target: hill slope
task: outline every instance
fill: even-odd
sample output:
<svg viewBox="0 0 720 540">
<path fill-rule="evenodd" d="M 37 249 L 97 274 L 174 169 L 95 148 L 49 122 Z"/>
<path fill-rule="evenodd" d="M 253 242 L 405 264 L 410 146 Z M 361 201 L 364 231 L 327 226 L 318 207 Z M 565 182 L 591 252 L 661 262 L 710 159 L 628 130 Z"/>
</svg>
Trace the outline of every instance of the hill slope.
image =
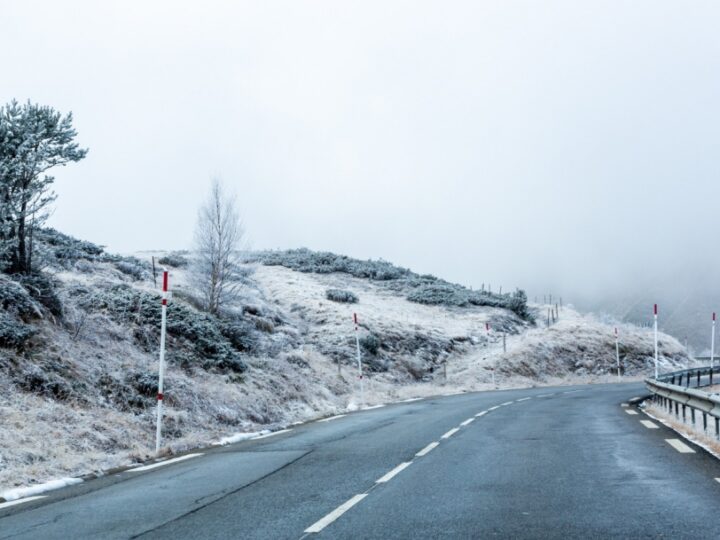
<svg viewBox="0 0 720 540">
<path fill-rule="evenodd" d="M 256 432 L 380 402 L 452 391 L 493 388 L 493 377 L 499 386 L 533 385 L 568 380 L 603 380 L 615 358 L 611 327 L 566 309 L 552 328 L 533 327 L 530 307 L 518 304 L 519 295 L 489 295 L 380 262 L 362 261 L 305 251 L 250 255 L 242 301 L 219 319 L 198 311 L 188 280 L 188 255 L 164 254 L 175 293 L 168 309 L 168 364 L 166 380 L 165 446 L 171 452 L 205 444 L 237 433 Z M 0 409 L 3 446 L 0 450 L 0 492 L 7 487 L 110 468 L 149 457 L 153 443 L 160 299 L 148 260 L 106 254 L 101 248 L 46 229 L 39 240 L 45 266 L 44 274 L 26 278 L 4 276 L 0 281 Z M 649 333 L 627 326 L 624 347 L 627 374 L 642 373 L 652 352 Z M 366 381 L 364 404 L 360 400 L 356 375 L 354 312 L 360 316 L 360 338 Z M 663 363 L 668 366 L 686 361 L 678 342 L 664 335 L 662 343 Z M 298 258 L 308 264 L 292 269 L 282 262 Z M 507 352 L 502 351 L 502 334 L 506 334 Z M 344 260 L 341 266 L 317 262 Z"/>
</svg>

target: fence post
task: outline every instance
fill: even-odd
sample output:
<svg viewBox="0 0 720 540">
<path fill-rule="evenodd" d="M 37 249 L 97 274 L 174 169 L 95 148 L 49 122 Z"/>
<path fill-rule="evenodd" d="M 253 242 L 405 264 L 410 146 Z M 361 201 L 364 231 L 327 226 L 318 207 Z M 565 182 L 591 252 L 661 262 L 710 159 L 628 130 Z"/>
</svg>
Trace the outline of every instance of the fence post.
<svg viewBox="0 0 720 540">
<path fill-rule="evenodd" d="M 353 313 L 353 319 L 355 330 L 356 344 L 357 360 L 358 374 L 359 378 L 360 396 L 360 401 L 364 406 L 364 397 L 363 376 L 361 358 L 361 354 L 359 341 L 359 337 L 358 318 L 356 313 Z"/>
</svg>

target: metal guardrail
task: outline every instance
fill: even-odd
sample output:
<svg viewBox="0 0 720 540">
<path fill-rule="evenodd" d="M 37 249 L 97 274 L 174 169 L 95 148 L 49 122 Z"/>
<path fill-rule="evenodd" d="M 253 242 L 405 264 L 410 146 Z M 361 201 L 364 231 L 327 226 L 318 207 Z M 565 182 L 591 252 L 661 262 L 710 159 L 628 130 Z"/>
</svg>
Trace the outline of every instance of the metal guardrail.
<svg viewBox="0 0 720 540">
<path fill-rule="evenodd" d="M 649 378 L 645 380 L 646 387 L 652 392 L 654 402 L 665 409 L 668 413 L 673 414 L 685 423 L 687 418 L 687 410 L 690 410 L 691 424 L 696 425 L 696 411 L 702 412 L 703 430 L 707 432 L 707 425 L 708 415 L 714 418 L 716 438 L 720 439 L 720 395 L 709 393 L 699 389 L 713 384 L 714 375 L 720 374 L 720 366 L 685 369 L 660 375 L 657 379 Z M 695 382 L 695 388 L 689 387 Z"/>
</svg>

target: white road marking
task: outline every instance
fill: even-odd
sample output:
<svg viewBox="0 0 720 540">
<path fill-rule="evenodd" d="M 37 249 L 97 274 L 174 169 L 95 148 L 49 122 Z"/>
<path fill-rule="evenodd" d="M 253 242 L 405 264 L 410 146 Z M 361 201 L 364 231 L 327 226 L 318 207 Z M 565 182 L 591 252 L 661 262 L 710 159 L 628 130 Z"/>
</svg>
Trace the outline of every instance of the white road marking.
<svg viewBox="0 0 720 540">
<path fill-rule="evenodd" d="M 318 533 L 337 519 L 343 514 L 367 496 L 367 493 L 356 495 L 346 502 L 303 531 L 306 533 Z"/>
<path fill-rule="evenodd" d="M 403 470 L 412 464 L 412 462 L 404 462 L 399 465 L 390 471 L 382 477 L 375 482 L 377 483 L 386 483 Z"/>
<path fill-rule="evenodd" d="M 385 404 L 377 404 L 379 405 L 369 406 L 362 409 L 363 410 L 369 410 L 376 409 L 380 408 L 385 407 Z"/>
<path fill-rule="evenodd" d="M 509 402 L 502 403 L 501 406 L 505 406 L 509 405 L 513 403 L 513 401 L 507 401 Z"/>
<path fill-rule="evenodd" d="M 659 429 L 659 426 L 649 420 L 642 420 L 640 421 L 646 428 L 653 429 Z"/>
<path fill-rule="evenodd" d="M 539 397 L 538 398 L 551 396 L 553 394 L 542 394 L 535 397 Z"/>
<path fill-rule="evenodd" d="M 499 406 L 494 406 L 488 409 L 488 411 L 492 411 L 497 409 L 501 407 L 498 405 Z"/>
<path fill-rule="evenodd" d="M 439 445 L 439 442 L 432 442 L 416 454 L 416 456 L 421 457 L 427 454 Z"/>
<path fill-rule="evenodd" d="M 715 478 L 715 479 L 719 484 L 720 482 L 720 478 Z"/>
<path fill-rule="evenodd" d="M 150 470 L 174 463 L 175 463 L 189 459 L 203 455 L 202 453 L 196 453 L 194 454 L 190 454 L 176 458 L 157 463 L 151 465 L 147 465 L 139 467 L 132 469 L 128 469 L 128 472 L 141 472 Z"/>
<path fill-rule="evenodd" d="M 483 411 L 479 412 L 479 413 L 474 416 L 476 417 L 481 417 L 485 415 L 489 411 Z"/>
<path fill-rule="evenodd" d="M 341 414 L 333 416 L 326 418 L 324 418 L 317 421 L 319 422 L 327 422 L 341 418 L 346 416 L 346 414 Z"/>
<path fill-rule="evenodd" d="M 0 509 L 1 509 L 28 502 L 35 500 L 41 499 L 47 497 L 43 495 L 38 496 L 33 496 L 19 499 L 12 501 L 0 503 Z"/>
<path fill-rule="evenodd" d="M 695 453 L 695 451 L 681 441 L 677 439 L 665 439 L 668 444 L 669 444 L 679 452 L 682 453 Z"/>
<path fill-rule="evenodd" d="M 252 440 L 254 440 L 262 439 L 274 436 L 280 434 L 292 431 L 292 429 L 287 428 L 289 429 L 284 429 L 273 432 L 256 437 Z"/>
<path fill-rule="evenodd" d="M 630 415 L 636 415 L 638 414 L 637 411 L 630 409 L 626 409 L 625 412 Z"/>
<path fill-rule="evenodd" d="M 440 437 L 442 438 L 440 439 L 447 439 L 459 431 L 459 428 L 453 428 Z"/>
<path fill-rule="evenodd" d="M 411 398 L 403 400 L 402 401 L 402 402 L 407 403 L 422 400 L 423 398 L 418 397 L 416 398 Z"/>
<path fill-rule="evenodd" d="M 629 404 L 627 403 L 621 403 L 621 407 L 629 407 Z"/>
<path fill-rule="evenodd" d="M 530 397 L 526 397 L 521 399 L 516 400 L 516 402 L 521 402 L 526 401 L 532 398 Z"/>
<path fill-rule="evenodd" d="M 642 398 L 638 397 L 634 397 L 629 400 L 630 401 L 634 401 L 639 400 Z"/>
<path fill-rule="evenodd" d="M 464 421 L 459 425 L 464 426 L 466 426 L 473 422 L 476 419 L 473 417 Z"/>
</svg>

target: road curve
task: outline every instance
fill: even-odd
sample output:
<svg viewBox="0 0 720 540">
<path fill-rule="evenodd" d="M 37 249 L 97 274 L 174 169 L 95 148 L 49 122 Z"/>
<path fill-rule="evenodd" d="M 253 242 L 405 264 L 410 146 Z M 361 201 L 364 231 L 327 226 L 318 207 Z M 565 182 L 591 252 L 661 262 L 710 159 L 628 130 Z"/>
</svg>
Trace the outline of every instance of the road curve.
<svg viewBox="0 0 720 540">
<path fill-rule="evenodd" d="M 644 392 L 641 384 L 617 384 L 473 393 L 402 403 L 299 426 L 274 436 L 211 450 L 194 457 L 144 471 L 127 471 L 54 492 L 44 498 L 0 509 L 0 539 L 135 538 L 151 539 L 206 538 L 479 538 L 719 538 L 720 528 L 714 516 L 720 497 L 720 462 L 695 446 L 670 443 L 677 435 L 622 404 Z"/>
</svg>

